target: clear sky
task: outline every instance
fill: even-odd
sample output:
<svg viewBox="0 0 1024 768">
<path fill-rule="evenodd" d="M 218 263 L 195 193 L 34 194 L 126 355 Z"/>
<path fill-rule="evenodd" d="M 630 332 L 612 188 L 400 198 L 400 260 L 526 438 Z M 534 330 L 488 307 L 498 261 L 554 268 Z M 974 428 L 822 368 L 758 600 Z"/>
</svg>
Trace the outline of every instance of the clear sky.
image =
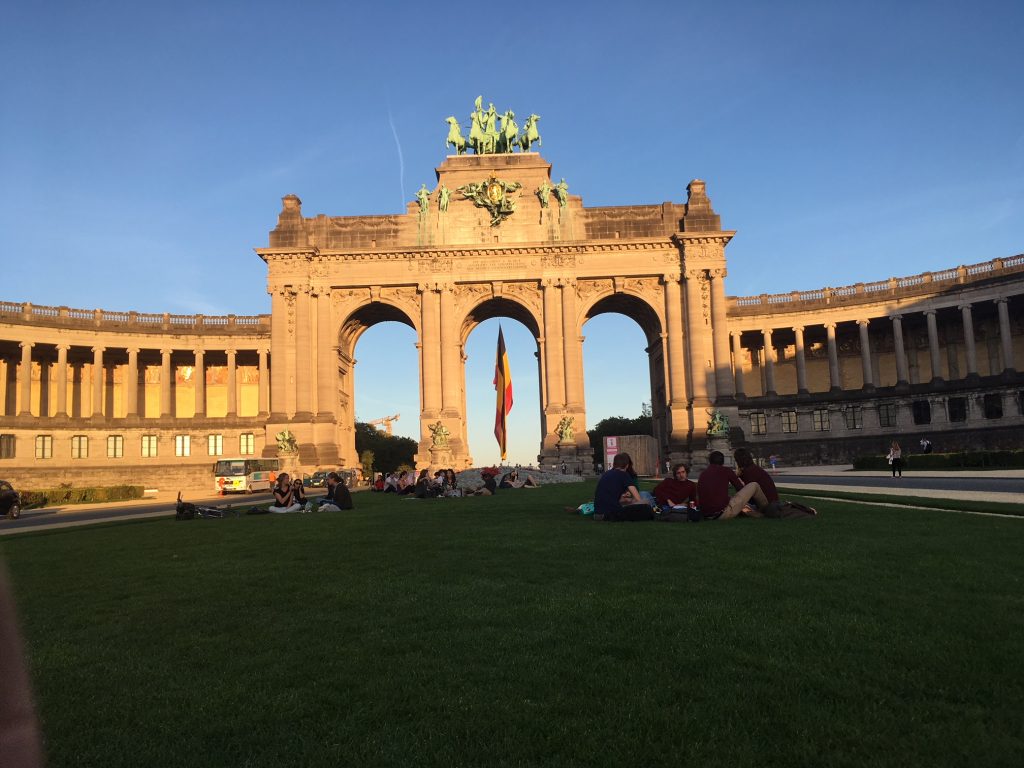
<svg viewBox="0 0 1024 768">
<path fill-rule="evenodd" d="M 251 249 L 266 245 L 284 194 L 300 195 L 305 215 L 398 214 L 445 156 L 446 115 L 467 116 L 476 95 L 521 115 L 539 113 L 544 156 L 588 206 L 682 202 L 689 179 L 703 178 L 725 228 L 739 230 L 728 250 L 730 296 L 840 285 L 988 260 L 1024 251 L 1024 5 L 1018 0 L 959 2 L 688 2 L 343 3 L 339 2 L 54 2 L 4 3 L 0 22 L 0 238 L 3 272 L 0 300 L 121 310 L 251 314 L 269 312 L 265 266 Z M 418 408 L 413 334 L 387 323 L 367 331 L 357 349 L 357 414 L 365 420 L 402 412 L 395 431 L 414 436 Z M 588 424 L 610 415 L 637 416 L 649 389 L 642 334 L 632 320 L 602 315 L 584 326 L 587 337 L 606 336 L 623 349 L 615 368 L 586 356 Z M 531 463 L 539 443 L 536 366 L 532 338 L 518 322 L 505 319 L 515 390 L 510 459 Z M 475 329 L 467 347 L 471 448 L 479 463 L 494 460 L 492 375 L 497 321 Z"/>
</svg>

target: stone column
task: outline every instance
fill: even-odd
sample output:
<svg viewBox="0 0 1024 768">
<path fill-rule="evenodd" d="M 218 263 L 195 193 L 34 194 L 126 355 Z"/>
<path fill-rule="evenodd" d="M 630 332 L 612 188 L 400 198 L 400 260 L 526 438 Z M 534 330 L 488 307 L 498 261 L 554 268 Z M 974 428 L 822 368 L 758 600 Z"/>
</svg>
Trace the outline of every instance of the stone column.
<svg viewBox="0 0 1024 768">
<path fill-rule="evenodd" d="M 269 350 L 261 347 L 258 351 L 258 400 L 259 416 L 265 416 L 269 415 L 270 409 L 270 387 L 268 361 L 268 354 Z"/>
<path fill-rule="evenodd" d="M 564 394 L 565 390 L 563 370 L 563 342 L 561 330 L 561 312 L 559 290 L 556 279 L 544 279 L 543 286 L 544 330 L 546 363 L 545 368 L 546 380 L 545 385 L 549 413 L 561 413 L 565 411 Z"/>
<path fill-rule="evenodd" d="M 762 329 L 764 356 L 765 394 L 769 396 L 773 396 L 777 395 L 774 371 L 775 353 L 773 346 L 772 339 L 773 329 Z"/>
<path fill-rule="evenodd" d="M 741 343 L 741 331 L 731 331 L 735 377 L 735 393 L 738 398 L 745 398 L 743 363 L 743 349 Z"/>
<path fill-rule="evenodd" d="M 20 342 L 21 352 L 21 360 L 18 372 L 18 378 L 20 402 L 19 416 L 31 416 L 31 383 L 32 379 L 31 372 L 32 368 L 31 355 L 32 349 L 34 345 L 32 342 Z"/>
<path fill-rule="evenodd" d="M 687 270 L 684 285 L 684 293 L 686 309 L 686 332 L 689 349 L 689 365 L 692 384 L 691 393 L 693 409 L 706 408 L 712 405 L 709 395 L 709 376 L 711 372 L 708 355 L 705 346 L 705 336 L 710 332 L 710 313 L 705 313 L 703 293 L 707 279 L 704 270 Z"/>
<path fill-rule="evenodd" d="M 908 367 L 903 334 L 902 323 L 902 316 L 899 314 L 894 314 L 890 316 L 892 322 L 894 343 L 894 352 L 896 360 L 897 376 L 897 386 L 906 386 L 909 382 Z"/>
<path fill-rule="evenodd" d="M 869 390 L 874 388 L 871 358 L 871 353 L 869 331 L 868 327 L 870 321 L 866 319 L 856 321 L 859 327 L 861 350 L 863 384 L 863 388 Z"/>
<path fill-rule="evenodd" d="M 995 300 L 997 307 L 999 322 L 1000 335 L 1003 357 L 1003 373 L 1012 373 L 1016 372 L 1013 346 L 1008 310 L 1008 300 L 1005 296 Z"/>
<path fill-rule="evenodd" d="M 237 416 L 238 405 L 237 404 L 237 373 L 236 358 L 237 352 L 234 348 L 226 350 L 227 362 L 227 391 L 226 418 L 233 418 Z"/>
<path fill-rule="evenodd" d="M 92 408 L 91 415 L 92 418 L 101 418 L 103 414 L 102 412 L 103 398 L 103 378 L 104 372 L 103 359 L 104 347 L 97 346 L 92 348 L 93 355 L 91 397 Z"/>
<path fill-rule="evenodd" d="M 338 338 L 331 321 L 331 312 L 330 308 L 331 296 L 329 288 L 318 288 L 316 294 L 317 338 L 317 413 L 320 420 L 334 421 L 338 399 Z"/>
<path fill-rule="evenodd" d="M 663 275 L 666 311 L 667 333 L 667 350 L 669 378 L 668 383 L 670 406 L 685 407 L 687 392 L 685 376 L 684 341 L 682 321 L 682 293 L 678 275 L 669 274 Z"/>
<path fill-rule="evenodd" d="M 173 372 L 171 364 L 172 349 L 161 349 L 161 371 L 160 382 L 161 386 L 160 417 L 170 417 L 174 415 L 174 411 L 172 401 L 172 380 Z"/>
<path fill-rule="evenodd" d="M 572 279 L 565 279 L 561 281 L 562 326 L 565 396 L 566 409 L 573 413 L 580 413 L 584 406 L 584 394 L 580 334 L 576 326 L 576 281 Z M 577 428 L 579 432 L 584 429 L 584 425 L 579 424 Z"/>
<path fill-rule="evenodd" d="M 310 317 L 310 294 L 308 286 L 303 286 L 298 289 L 296 297 L 295 344 L 296 363 L 295 368 L 295 420 L 312 420 L 312 413 L 311 367 L 313 358 L 312 341 L 312 333 Z"/>
<path fill-rule="evenodd" d="M 733 377 L 730 361 L 727 309 L 724 282 L 727 272 L 725 268 L 710 270 L 712 333 L 712 343 L 714 355 L 716 399 L 719 402 L 732 400 L 735 396 Z"/>
<path fill-rule="evenodd" d="M 194 417 L 204 417 L 206 413 L 205 380 L 206 378 L 204 358 L 205 353 L 203 349 L 192 350 L 195 356 L 193 373 L 195 410 Z"/>
<path fill-rule="evenodd" d="M 67 396 L 67 385 L 68 371 L 67 354 L 71 345 L 63 344 L 58 344 L 57 347 L 58 356 L 57 361 L 57 399 L 55 416 L 59 418 L 68 417 Z"/>
<path fill-rule="evenodd" d="M 423 397 L 422 406 L 424 418 L 436 418 L 440 413 L 442 406 L 442 393 L 440 347 L 440 321 L 439 302 L 436 285 L 420 285 L 421 299 L 421 376 L 423 384 Z"/>
<path fill-rule="evenodd" d="M 128 356 L 128 362 L 125 377 L 125 391 L 126 417 L 130 418 L 138 416 L 138 380 L 139 376 L 138 361 L 139 348 L 130 348 L 127 350 Z"/>
<path fill-rule="evenodd" d="M 931 383 L 935 384 L 944 381 L 940 373 L 941 367 L 940 350 L 938 336 L 936 316 L 936 310 L 925 310 L 929 345 L 930 363 L 932 371 L 931 374 Z"/>
<path fill-rule="evenodd" d="M 442 407 L 444 416 L 454 418 L 460 416 L 461 392 L 459 381 L 462 369 L 458 329 L 455 324 L 454 309 L 454 285 L 442 285 L 439 295 L 439 306 Z"/>
<path fill-rule="evenodd" d="M 827 335 L 827 349 L 829 369 L 830 389 L 831 392 L 839 392 L 842 388 L 842 384 L 838 358 L 836 335 L 837 324 L 833 322 L 825 323 Z"/>
<path fill-rule="evenodd" d="M 797 326 L 792 328 L 795 334 L 795 355 L 797 379 L 797 390 L 798 394 L 808 394 L 806 370 L 804 331 L 804 326 Z"/>
<path fill-rule="evenodd" d="M 284 288 L 278 288 L 271 291 L 272 302 L 271 335 L 270 353 L 273 366 L 270 371 L 270 421 L 279 422 L 286 420 L 288 407 L 287 388 L 287 362 L 286 358 L 288 313 L 288 297 Z"/>
<path fill-rule="evenodd" d="M 959 305 L 962 315 L 965 345 L 965 352 L 968 377 L 977 377 L 977 366 L 976 349 L 971 306 L 970 303 Z"/>
</svg>

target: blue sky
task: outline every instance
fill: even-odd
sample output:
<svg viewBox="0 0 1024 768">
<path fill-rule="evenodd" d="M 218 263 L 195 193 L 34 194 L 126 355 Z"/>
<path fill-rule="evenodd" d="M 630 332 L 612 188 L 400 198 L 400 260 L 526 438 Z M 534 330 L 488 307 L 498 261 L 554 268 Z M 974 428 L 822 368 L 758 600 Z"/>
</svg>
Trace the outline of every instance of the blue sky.
<svg viewBox="0 0 1024 768">
<path fill-rule="evenodd" d="M 444 158 L 445 116 L 465 116 L 479 93 L 502 110 L 541 114 L 542 154 L 589 206 L 683 201 L 688 180 L 702 177 L 725 228 L 739 230 L 729 249 L 728 294 L 743 295 L 846 284 L 977 262 L 1024 251 L 1024 2 L 741 2 L 433 4 L 426 3 L 98 2 L 7 3 L 0 13 L 0 228 L 4 273 L 0 299 L 54 305 L 215 314 L 268 312 L 264 266 L 251 249 L 265 245 L 284 194 L 299 194 L 306 216 L 398 213 Z M 415 351 L 410 330 L 382 325 L 367 332 L 357 349 L 357 413 L 366 420 L 402 411 L 396 430 L 411 435 L 416 427 Z M 607 337 L 621 348 L 633 381 L 610 380 L 601 361 L 585 358 L 589 423 L 608 415 L 636 415 L 649 394 L 641 331 L 629 319 L 605 315 L 586 324 L 585 335 Z M 503 320 L 516 387 L 511 459 L 530 463 L 539 441 L 533 341 L 518 322 Z M 471 448 L 480 462 L 493 460 L 491 375 L 497 321 L 487 321 L 468 340 Z"/>
</svg>

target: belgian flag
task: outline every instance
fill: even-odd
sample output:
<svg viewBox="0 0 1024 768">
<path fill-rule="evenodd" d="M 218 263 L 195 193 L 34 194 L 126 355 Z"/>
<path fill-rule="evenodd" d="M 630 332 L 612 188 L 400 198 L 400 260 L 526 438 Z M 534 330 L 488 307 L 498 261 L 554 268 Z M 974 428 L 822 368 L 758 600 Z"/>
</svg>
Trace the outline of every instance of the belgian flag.
<svg viewBox="0 0 1024 768">
<path fill-rule="evenodd" d="M 494 433 L 501 450 L 501 459 L 505 460 L 507 452 L 506 447 L 507 436 L 506 421 L 507 414 L 511 411 L 513 403 L 513 392 L 510 368 L 502 331 L 499 324 L 499 330 L 494 378 L 493 382 L 497 395 L 495 425 Z"/>
</svg>

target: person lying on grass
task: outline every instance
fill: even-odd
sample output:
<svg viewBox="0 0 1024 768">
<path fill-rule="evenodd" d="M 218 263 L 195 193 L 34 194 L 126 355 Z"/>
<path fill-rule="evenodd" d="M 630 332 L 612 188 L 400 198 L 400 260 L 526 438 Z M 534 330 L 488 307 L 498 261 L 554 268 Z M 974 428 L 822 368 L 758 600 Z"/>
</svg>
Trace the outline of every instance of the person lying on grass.
<svg viewBox="0 0 1024 768">
<path fill-rule="evenodd" d="M 503 475 L 498 487 L 502 489 L 531 488 L 539 487 L 539 483 L 531 476 L 528 474 L 525 480 L 519 481 L 518 469 L 511 472 Z"/>
</svg>

